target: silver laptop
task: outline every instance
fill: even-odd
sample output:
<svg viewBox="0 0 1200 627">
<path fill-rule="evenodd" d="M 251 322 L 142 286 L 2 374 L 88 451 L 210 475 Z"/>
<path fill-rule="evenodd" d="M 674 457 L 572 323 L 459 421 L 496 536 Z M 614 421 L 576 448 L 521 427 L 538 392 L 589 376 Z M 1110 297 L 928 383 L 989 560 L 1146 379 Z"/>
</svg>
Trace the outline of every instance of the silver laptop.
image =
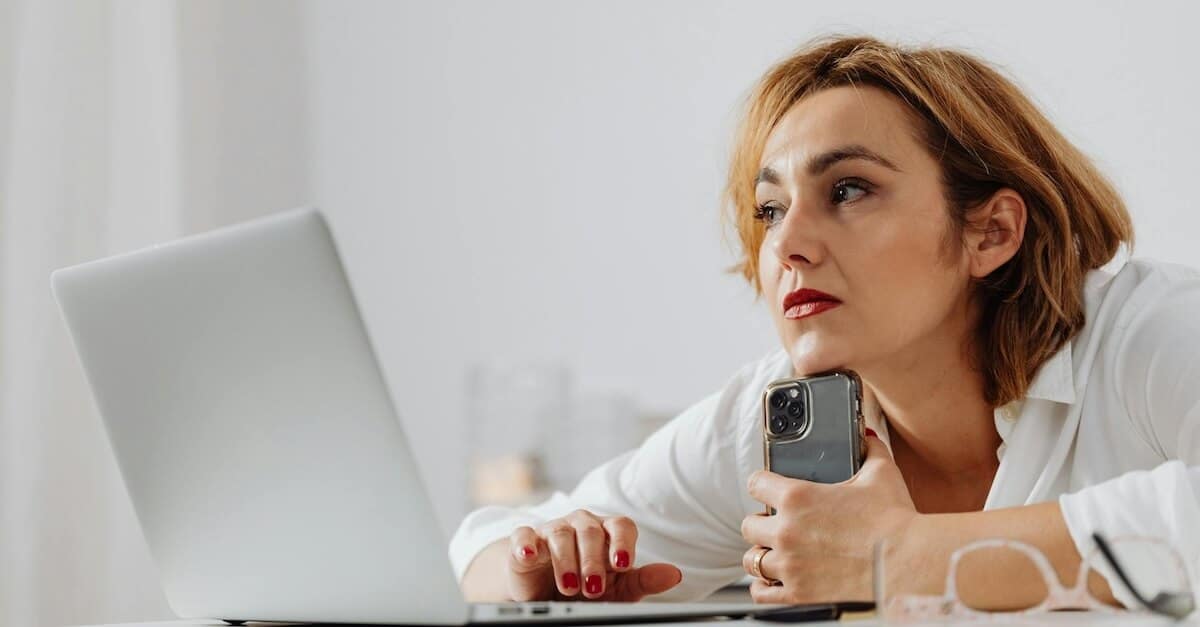
<svg viewBox="0 0 1200 627">
<path fill-rule="evenodd" d="M 125 483 L 173 610 L 184 618 L 320 622 L 457 624 L 480 622 L 585 622 L 744 615 L 770 608 L 748 604 L 586 603 L 467 604 L 456 586 L 441 533 L 324 219 L 316 210 L 297 210 L 135 252 L 58 270 L 51 282 L 88 378 Z"/>
</svg>

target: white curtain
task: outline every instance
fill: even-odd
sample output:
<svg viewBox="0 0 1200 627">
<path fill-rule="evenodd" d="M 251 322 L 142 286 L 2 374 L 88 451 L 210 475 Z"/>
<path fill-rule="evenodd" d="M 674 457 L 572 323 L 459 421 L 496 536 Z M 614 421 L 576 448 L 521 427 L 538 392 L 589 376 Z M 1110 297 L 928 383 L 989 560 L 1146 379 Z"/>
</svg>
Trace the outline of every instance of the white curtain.
<svg viewBox="0 0 1200 627">
<path fill-rule="evenodd" d="M 54 625 L 117 622 L 171 617 L 87 386 L 48 286 L 52 269 L 306 202 L 301 6 L 287 3 L 173 3 L 135 0 L 91 1 L 0 0 L 0 625 Z"/>
</svg>

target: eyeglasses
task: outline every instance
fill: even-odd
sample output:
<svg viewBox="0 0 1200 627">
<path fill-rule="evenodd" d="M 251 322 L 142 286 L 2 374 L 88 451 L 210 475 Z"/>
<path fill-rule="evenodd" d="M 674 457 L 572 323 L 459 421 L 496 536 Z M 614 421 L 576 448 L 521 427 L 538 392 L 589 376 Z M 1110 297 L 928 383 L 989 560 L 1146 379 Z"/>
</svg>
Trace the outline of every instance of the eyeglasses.
<svg viewBox="0 0 1200 627">
<path fill-rule="evenodd" d="M 1095 533 L 1095 546 L 1081 563 L 1074 585 L 1064 587 L 1044 553 L 1027 543 L 1000 538 L 975 541 L 956 550 L 950 557 L 943 591 L 939 594 L 905 590 L 904 570 L 918 565 L 897 563 L 886 540 L 875 546 L 875 599 L 879 614 L 887 622 L 904 623 L 945 620 L 1011 620 L 1013 616 L 1060 610 L 1091 610 L 1108 613 L 1119 611 L 1097 598 L 1092 590 L 1100 581 L 1120 581 L 1124 588 L 1112 585 L 1112 593 L 1127 606 L 1138 604 L 1152 612 L 1182 619 L 1194 610 L 1195 604 L 1184 563 L 1175 550 L 1159 539 L 1144 537 L 1119 537 L 1109 541 Z"/>
</svg>

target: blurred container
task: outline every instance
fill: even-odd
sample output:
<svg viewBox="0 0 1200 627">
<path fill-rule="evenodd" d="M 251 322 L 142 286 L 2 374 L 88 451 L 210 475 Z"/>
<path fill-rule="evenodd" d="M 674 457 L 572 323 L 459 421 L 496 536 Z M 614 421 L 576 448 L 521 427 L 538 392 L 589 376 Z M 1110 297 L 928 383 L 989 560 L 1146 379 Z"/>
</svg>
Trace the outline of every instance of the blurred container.
<svg viewBox="0 0 1200 627">
<path fill-rule="evenodd" d="M 578 394 L 572 398 L 571 409 L 559 423 L 551 424 L 542 457 L 546 462 L 545 475 L 549 489 L 569 492 L 591 470 L 600 464 L 638 446 L 644 439 L 644 430 L 634 400 L 628 395 L 617 392 Z"/>
<path fill-rule="evenodd" d="M 572 380 L 569 369 L 558 363 L 536 364 L 482 364 L 469 369 L 467 378 L 468 392 L 467 414 L 464 418 L 468 434 L 470 497 L 472 506 L 492 504 L 515 505 L 536 501 L 545 495 L 541 458 L 549 426 L 560 423 L 570 406 Z"/>
<path fill-rule="evenodd" d="M 674 415 L 641 413 L 630 394 L 608 391 L 578 393 L 569 369 L 558 362 L 526 365 L 502 364 L 477 365 L 467 372 L 467 414 L 464 419 L 468 433 L 470 506 L 527 504 L 542 501 L 555 491 L 570 492 L 586 474 L 600 464 L 639 446 L 646 437 Z"/>
</svg>

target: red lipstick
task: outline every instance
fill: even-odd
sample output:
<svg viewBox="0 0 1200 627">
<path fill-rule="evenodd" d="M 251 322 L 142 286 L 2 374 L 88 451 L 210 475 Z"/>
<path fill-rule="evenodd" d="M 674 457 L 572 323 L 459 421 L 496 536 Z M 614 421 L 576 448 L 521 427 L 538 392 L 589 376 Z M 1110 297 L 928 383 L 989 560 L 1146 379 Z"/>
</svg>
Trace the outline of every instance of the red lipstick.
<svg viewBox="0 0 1200 627">
<path fill-rule="evenodd" d="M 842 301 L 831 295 L 811 288 L 802 288 L 787 294 L 783 301 L 784 318 L 789 319 L 799 319 L 818 314 L 840 305 Z"/>
</svg>

